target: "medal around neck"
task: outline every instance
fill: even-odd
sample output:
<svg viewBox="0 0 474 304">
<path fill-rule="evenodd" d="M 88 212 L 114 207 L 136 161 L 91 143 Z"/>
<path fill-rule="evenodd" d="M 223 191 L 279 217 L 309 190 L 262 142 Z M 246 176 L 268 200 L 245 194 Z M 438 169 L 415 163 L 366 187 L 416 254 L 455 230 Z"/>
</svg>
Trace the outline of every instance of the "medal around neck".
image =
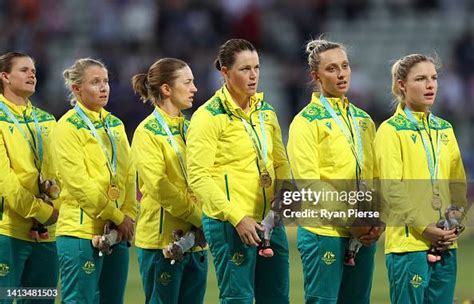
<svg viewBox="0 0 474 304">
<path fill-rule="evenodd" d="M 267 188 L 271 186 L 272 184 L 272 179 L 268 171 L 265 171 L 260 174 L 260 185 L 265 188 Z"/>
<path fill-rule="evenodd" d="M 442 206 L 442 201 L 439 195 L 440 194 L 433 194 L 432 198 L 432 202 L 431 202 L 433 210 L 440 210 Z"/>
<path fill-rule="evenodd" d="M 107 193 L 109 199 L 113 201 L 115 201 L 119 198 L 120 194 L 120 190 L 116 185 L 112 184 L 110 184 Z"/>
</svg>

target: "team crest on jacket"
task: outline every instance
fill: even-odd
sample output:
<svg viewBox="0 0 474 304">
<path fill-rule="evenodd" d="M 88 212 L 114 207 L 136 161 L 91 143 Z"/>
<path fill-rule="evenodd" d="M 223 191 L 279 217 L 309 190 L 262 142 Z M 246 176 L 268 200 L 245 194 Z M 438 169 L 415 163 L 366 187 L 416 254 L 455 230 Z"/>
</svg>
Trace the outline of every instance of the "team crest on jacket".
<svg viewBox="0 0 474 304">
<path fill-rule="evenodd" d="M 440 141 L 445 145 L 447 145 L 449 141 L 449 138 L 447 134 L 443 133 L 441 133 L 440 136 Z"/>
<path fill-rule="evenodd" d="M 160 275 L 159 280 L 160 282 L 163 286 L 167 286 L 172 280 L 172 275 L 167 272 L 162 272 Z"/>
<path fill-rule="evenodd" d="M 330 265 L 336 261 L 336 256 L 333 252 L 329 251 L 326 251 L 322 257 L 323 262 L 327 265 Z"/>
<path fill-rule="evenodd" d="M 411 136 L 411 138 L 414 144 L 415 143 L 416 143 L 417 136 L 414 132 Z"/>
<path fill-rule="evenodd" d="M 94 272 L 95 270 L 95 265 L 93 261 L 86 261 L 83 267 L 82 266 L 83 271 L 87 274 L 90 274 Z"/>
<path fill-rule="evenodd" d="M 9 274 L 10 270 L 10 268 L 7 264 L 1 263 L 0 266 L 0 277 L 4 277 Z"/>
<path fill-rule="evenodd" d="M 420 275 L 416 274 L 415 274 L 410 281 L 410 283 L 414 288 L 418 288 L 423 283 L 423 279 Z"/>
<path fill-rule="evenodd" d="M 368 129 L 367 122 L 362 120 L 360 120 L 359 123 L 359 127 L 364 131 L 366 131 Z"/>
</svg>

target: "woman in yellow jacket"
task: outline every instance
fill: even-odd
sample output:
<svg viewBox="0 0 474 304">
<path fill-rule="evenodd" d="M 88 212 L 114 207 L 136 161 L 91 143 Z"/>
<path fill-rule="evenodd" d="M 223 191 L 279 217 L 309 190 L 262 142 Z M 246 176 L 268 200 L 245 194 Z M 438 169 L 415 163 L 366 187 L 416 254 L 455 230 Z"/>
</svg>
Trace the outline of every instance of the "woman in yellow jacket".
<svg viewBox="0 0 474 304">
<path fill-rule="evenodd" d="M 33 59 L 24 53 L 11 52 L 0 56 L 0 219 L 0 288 L 39 287 L 56 289 L 58 277 L 58 268 L 54 226 L 46 227 L 49 231 L 49 238 L 45 235 L 41 238 L 33 239 L 31 234 L 34 223 L 41 223 L 47 226 L 55 224 L 58 216 L 57 208 L 52 206 L 52 194 L 43 187 L 47 181 L 56 179 L 52 160 L 51 133 L 56 125 L 55 118 L 50 114 L 32 105 L 29 99 L 35 92 L 36 82 L 36 71 Z M 44 302 L 54 303 L 55 290 L 48 295 L 54 297 Z M 7 297 L 1 303 L 13 303 Z M 3 296 L 10 296 L 3 292 Z"/>
<path fill-rule="evenodd" d="M 146 299 L 145 303 L 161 303 L 165 304 L 182 303 L 203 303 L 207 278 L 207 249 L 195 245 L 189 254 L 185 254 L 182 260 L 172 264 L 163 254 L 162 250 L 167 250 L 169 245 L 174 242 L 173 234 L 180 230 L 184 234 L 201 226 L 202 211 L 199 203 L 190 192 L 186 167 L 186 136 L 188 122 L 180 111 L 192 107 L 193 98 L 197 91 L 191 69 L 185 62 L 174 58 L 165 58 L 157 61 L 149 68 L 148 72 L 135 75 L 132 80 L 134 91 L 138 93 L 144 102 L 151 101 L 155 109 L 136 129 L 132 144 L 132 156 L 138 175 L 139 184 L 142 196 L 135 240 Z"/>
<path fill-rule="evenodd" d="M 264 228 L 259 224 L 270 210 L 270 204 L 274 196 L 276 179 L 290 179 L 290 171 L 276 114 L 272 106 L 263 98 L 263 94 L 256 92 L 258 83 L 260 66 L 258 53 L 250 42 L 240 39 L 232 39 L 221 45 L 215 65 L 224 78 L 225 84 L 203 105 L 193 115 L 188 133 L 187 150 L 188 172 L 192 190 L 203 203 L 203 229 L 213 255 L 220 292 L 221 303 L 253 303 L 254 296 L 258 303 L 289 303 L 289 283 L 288 244 L 285 230 L 282 225 L 275 227 L 271 241 L 275 256 L 271 258 L 265 258 L 258 255 L 256 247 L 261 240 L 257 233 Z"/>
<path fill-rule="evenodd" d="M 310 41 L 306 47 L 311 75 L 314 82 L 319 85 L 320 92 L 314 92 L 309 103 L 294 119 L 290 126 L 288 146 L 288 155 L 294 177 L 300 190 L 325 191 L 336 191 L 340 193 L 358 191 L 365 194 L 373 178 L 374 173 L 373 142 L 375 135 L 375 125 L 367 113 L 350 103 L 346 95 L 350 85 L 351 71 L 344 45 L 322 39 Z M 367 236 L 354 235 L 365 245 L 358 252 L 355 266 L 344 265 L 345 251 L 349 246 L 349 238 L 354 231 L 347 228 L 352 219 L 347 215 L 351 206 L 351 201 L 335 200 L 323 200 L 315 206 L 321 218 L 308 219 L 300 222 L 298 229 L 297 244 L 303 263 L 305 298 L 306 303 L 369 303 L 374 265 L 375 241 L 382 231 L 379 226 L 372 228 Z M 339 210 L 343 211 L 340 221 L 335 221 L 324 218 L 325 210 Z M 368 201 L 361 200 L 356 207 L 370 211 L 373 207 L 368 205 Z"/>
<path fill-rule="evenodd" d="M 444 230 L 436 226 L 437 222 L 445 217 L 445 211 L 448 207 L 459 208 L 466 208 L 466 178 L 457 141 L 451 124 L 431 113 L 431 108 L 434 103 L 438 87 L 435 60 L 431 57 L 418 54 L 411 54 L 400 59 L 392 66 L 392 92 L 399 104 L 394 115 L 383 123 L 377 132 L 375 144 L 376 157 L 380 175 L 384 205 L 388 214 L 385 247 L 386 260 L 390 285 L 390 295 L 392 303 L 453 303 L 456 278 L 456 249 L 457 229 Z M 432 245 L 442 251 L 442 261 L 431 263 L 427 260 L 427 252 Z"/>
<path fill-rule="evenodd" d="M 129 144 L 123 123 L 104 109 L 108 101 L 109 94 L 108 71 L 100 61 L 87 58 L 77 60 L 70 68 L 64 71 L 63 76 L 73 98 L 74 108 L 68 111 L 59 121 L 54 135 L 55 143 L 55 160 L 63 191 L 57 229 L 57 244 L 61 276 L 61 294 L 63 303 L 122 303 L 127 279 L 129 256 L 127 245 L 133 238 L 136 213 L 135 171 L 131 165 Z M 103 234 L 105 225 L 116 226 L 121 242 L 113 247 L 112 253 L 104 257 L 99 256 L 99 252 L 93 248 L 91 241 L 94 235 Z"/>
</svg>

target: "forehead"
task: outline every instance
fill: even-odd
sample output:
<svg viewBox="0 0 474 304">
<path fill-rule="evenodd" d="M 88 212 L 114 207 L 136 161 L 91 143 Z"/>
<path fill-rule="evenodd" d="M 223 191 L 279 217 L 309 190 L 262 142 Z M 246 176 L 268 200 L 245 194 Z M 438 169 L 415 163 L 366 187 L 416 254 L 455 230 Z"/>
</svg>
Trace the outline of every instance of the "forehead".
<svg viewBox="0 0 474 304">
<path fill-rule="evenodd" d="M 193 78 L 193 75 L 191 70 L 189 66 L 185 66 L 185 67 L 179 69 L 175 72 L 178 79 L 188 79 Z"/>
<path fill-rule="evenodd" d="M 409 78 L 410 76 L 423 75 L 432 75 L 437 73 L 435 65 L 432 62 L 428 61 L 424 61 L 416 64 L 411 68 L 408 74 Z"/>
<path fill-rule="evenodd" d="M 35 65 L 34 64 L 33 60 L 29 57 L 17 57 L 12 60 L 12 68 L 20 68 L 25 67 L 34 68 Z"/>
<path fill-rule="evenodd" d="M 103 67 L 101 67 L 97 65 L 91 65 L 84 70 L 84 78 L 93 78 L 97 77 L 101 78 L 109 76 L 108 75 L 108 71 Z"/>
<path fill-rule="evenodd" d="M 348 58 L 346 53 L 343 49 L 339 48 L 334 48 L 336 49 L 332 49 L 322 52 L 320 55 L 320 64 L 323 66 L 328 65 L 333 63 L 337 63 L 341 62 L 348 61 Z"/>
<path fill-rule="evenodd" d="M 255 51 L 245 50 L 239 52 L 235 54 L 235 60 L 234 65 L 255 65 L 259 63 L 259 57 L 257 52 Z"/>
</svg>

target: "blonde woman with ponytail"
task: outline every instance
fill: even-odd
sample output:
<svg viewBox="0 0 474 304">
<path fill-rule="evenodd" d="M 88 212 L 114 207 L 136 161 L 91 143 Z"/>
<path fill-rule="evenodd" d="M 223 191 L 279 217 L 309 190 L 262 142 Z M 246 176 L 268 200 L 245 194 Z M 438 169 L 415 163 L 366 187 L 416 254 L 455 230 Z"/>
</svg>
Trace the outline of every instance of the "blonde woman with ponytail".
<svg viewBox="0 0 474 304">
<path fill-rule="evenodd" d="M 338 43 L 321 39 L 311 41 L 307 44 L 306 49 L 311 76 L 316 86 L 310 102 L 294 119 L 290 126 L 288 146 L 288 155 L 292 171 L 298 187 L 322 192 L 335 190 L 339 193 L 355 191 L 365 194 L 369 192 L 374 175 L 373 142 L 375 135 L 375 126 L 370 116 L 349 101 L 346 94 L 349 89 L 351 77 L 351 70 L 345 47 Z M 375 242 L 383 231 L 380 224 L 376 218 L 361 218 L 356 222 L 347 216 L 336 221 L 326 219 L 322 212 L 320 219 L 301 221 L 298 227 L 297 244 L 303 263 L 305 297 L 306 303 L 369 303 L 374 265 Z M 341 210 L 348 212 L 349 208 L 372 211 L 370 202 L 361 199 L 354 207 L 343 201 L 322 201 L 312 208 L 319 208 L 312 211 Z"/>
<path fill-rule="evenodd" d="M 131 165 L 129 144 L 122 121 L 104 109 L 108 102 L 110 92 L 108 71 L 100 61 L 88 58 L 76 60 L 70 68 L 65 70 L 63 74 L 67 88 L 71 91 L 71 100 L 74 107 L 61 117 L 54 133 L 55 160 L 63 188 L 60 211 L 57 227 L 57 242 L 61 279 L 61 291 L 62 303 L 123 303 L 129 263 L 129 250 L 127 244 L 131 242 L 134 234 L 134 222 L 136 215 L 135 171 Z M 103 234 L 105 227 L 114 227 L 118 231 L 117 239 L 118 243 L 110 248 L 112 252 L 102 257 L 92 243 L 94 236 Z"/>
<path fill-rule="evenodd" d="M 186 136 L 188 123 L 181 111 L 192 107 L 196 90 L 193 74 L 189 66 L 181 60 L 172 58 L 164 58 L 157 61 L 144 73 L 135 75 L 132 79 L 133 90 L 139 94 L 143 102 L 150 102 L 154 108 L 153 112 L 136 128 L 132 144 L 132 157 L 138 173 L 138 181 L 142 196 L 135 243 L 137 250 L 141 276 L 146 298 L 145 303 L 175 304 L 182 303 L 203 303 L 207 277 L 207 255 L 205 243 L 199 242 L 202 212 L 199 202 L 189 188 L 186 166 Z M 183 235 L 193 234 L 196 245 L 182 255 L 175 256 L 173 250 L 174 236 L 178 232 Z"/>
<path fill-rule="evenodd" d="M 392 68 L 392 92 L 398 104 L 397 108 L 393 116 L 381 124 L 376 136 L 375 146 L 376 158 L 380 174 L 383 202 L 388 214 L 385 244 L 386 262 L 390 285 L 390 297 L 392 303 L 453 303 L 456 275 L 456 241 L 462 229 L 461 222 L 467 207 L 466 196 L 466 177 L 457 141 L 451 124 L 432 113 L 431 109 L 435 101 L 438 87 L 437 65 L 435 59 L 429 56 L 418 54 L 412 54 L 403 57 L 396 61 Z M 453 219 L 446 220 L 455 215 L 457 225 L 451 225 Z"/>
</svg>

